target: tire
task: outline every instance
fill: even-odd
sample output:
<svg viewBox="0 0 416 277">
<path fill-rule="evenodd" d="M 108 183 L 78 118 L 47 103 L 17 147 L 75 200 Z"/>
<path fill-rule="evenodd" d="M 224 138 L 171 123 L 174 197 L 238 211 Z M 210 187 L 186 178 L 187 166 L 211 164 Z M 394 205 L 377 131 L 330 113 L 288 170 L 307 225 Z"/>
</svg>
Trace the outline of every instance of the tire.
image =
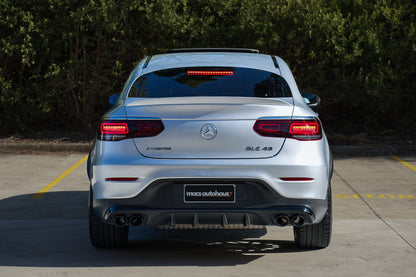
<svg viewBox="0 0 416 277">
<path fill-rule="evenodd" d="M 294 227 L 294 232 L 295 242 L 298 248 L 309 249 L 318 249 L 327 247 L 329 244 L 331 239 L 332 225 L 332 203 L 331 188 L 329 184 L 327 195 L 328 209 L 324 217 L 321 222 L 314 224 L 306 225 L 299 227 Z"/>
<path fill-rule="evenodd" d="M 89 208 L 89 225 L 90 239 L 93 246 L 97 248 L 118 248 L 126 246 L 128 241 L 128 237 L 129 227 L 121 227 L 105 223 L 100 220 L 97 216 L 93 210 L 92 205 L 92 191 L 90 187 Z"/>
</svg>

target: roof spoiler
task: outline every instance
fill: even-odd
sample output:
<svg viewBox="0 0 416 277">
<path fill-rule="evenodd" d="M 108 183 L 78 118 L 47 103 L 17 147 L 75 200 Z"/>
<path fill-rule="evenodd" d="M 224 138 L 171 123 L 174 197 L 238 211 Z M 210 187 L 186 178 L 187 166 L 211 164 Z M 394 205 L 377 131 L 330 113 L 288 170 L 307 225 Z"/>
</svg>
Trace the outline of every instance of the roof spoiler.
<svg viewBox="0 0 416 277">
<path fill-rule="evenodd" d="M 249 53 L 260 54 L 259 50 L 255 49 L 237 48 L 183 48 L 179 49 L 171 49 L 166 51 L 166 53 L 179 53 L 198 52 L 226 52 Z"/>
</svg>

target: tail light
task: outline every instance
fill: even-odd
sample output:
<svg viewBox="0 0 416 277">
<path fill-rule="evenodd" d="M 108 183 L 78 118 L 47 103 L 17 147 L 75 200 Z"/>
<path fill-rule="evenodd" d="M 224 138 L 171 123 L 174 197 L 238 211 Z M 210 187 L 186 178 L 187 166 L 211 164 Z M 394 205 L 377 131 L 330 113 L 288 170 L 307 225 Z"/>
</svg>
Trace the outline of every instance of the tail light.
<svg viewBox="0 0 416 277">
<path fill-rule="evenodd" d="M 271 137 L 279 137 L 292 138 L 303 141 L 320 140 L 322 137 L 322 130 L 320 122 L 317 118 L 312 119 L 307 119 L 285 120 L 273 120 L 263 119 L 257 120 L 253 128 L 255 132 L 262 136 Z"/>
<path fill-rule="evenodd" d="M 144 137 L 151 137 L 159 135 L 164 129 L 164 126 L 161 120 L 106 120 L 101 123 L 99 132 L 96 137 L 101 140 L 110 141 L 117 141 L 129 138 Z"/>
</svg>

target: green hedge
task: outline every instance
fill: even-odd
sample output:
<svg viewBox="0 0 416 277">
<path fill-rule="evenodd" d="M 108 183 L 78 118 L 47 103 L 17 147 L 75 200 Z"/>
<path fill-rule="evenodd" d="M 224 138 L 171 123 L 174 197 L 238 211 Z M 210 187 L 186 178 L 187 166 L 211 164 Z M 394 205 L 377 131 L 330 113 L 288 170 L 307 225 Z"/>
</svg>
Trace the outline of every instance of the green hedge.
<svg viewBox="0 0 416 277">
<path fill-rule="evenodd" d="M 276 54 L 288 62 L 301 89 L 319 94 L 324 101 L 319 111 L 328 131 L 347 134 L 358 132 L 380 133 L 389 130 L 404 136 L 414 136 L 416 117 L 416 6 L 413 1 L 381 0 L 345 0 L 341 1 L 307 0 L 268 1 L 234 0 L 157 0 L 139 1 L 105 0 L 1 0 L 0 5 L 0 130 L 2 134 L 31 131 L 39 129 L 68 129 L 87 132 L 95 129 L 97 121 L 106 109 L 108 96 L 119 92 L 135 63 L 146 55 L 160 53 L 170 48 L 193 47 L 239 47 L 256 48 L 265 53 Z"/>
</svg>

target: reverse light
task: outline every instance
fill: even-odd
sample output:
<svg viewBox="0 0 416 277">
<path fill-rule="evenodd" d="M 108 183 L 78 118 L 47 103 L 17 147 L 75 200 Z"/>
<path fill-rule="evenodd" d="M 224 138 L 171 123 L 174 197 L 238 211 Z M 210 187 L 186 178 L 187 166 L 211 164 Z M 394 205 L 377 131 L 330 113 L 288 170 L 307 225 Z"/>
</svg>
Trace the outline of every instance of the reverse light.
<svg viewBox="0 0 416 277">
<path fill-rule="evenodd" d="M 223 76 L 232 75 L 235 73 L 232 71 L 217 71 L 211 70 L 213 71 L 205 70 L 189 70 L 188 72 L 187 70 L 187 75 L 193 75 L 210 76 Z"/>
<path fill-rule="evenodd" d="M 285 120 L 274 120 L 264 119 L 257 120 L 253 128 L 256 133 L 262 136 L 271 137 L 282 137 L 291 138 L 303 141 L 320 140 L 322 137 L 322 130 L 320 122 L 316 117 L 312 119 L 307 119 Z"/>
<path fill-rule="evenodd" d="M 101 140 L 110 141 L 117 141 L 122 140 L 127 138 L 146 137 L 151 137 L 159 135 L 164 129 L 164 126 L 161 120 L 157 119 L 153 120 L 108 120 L 101 123 L 99 132 L 96 137 Z"/>
</svg>

